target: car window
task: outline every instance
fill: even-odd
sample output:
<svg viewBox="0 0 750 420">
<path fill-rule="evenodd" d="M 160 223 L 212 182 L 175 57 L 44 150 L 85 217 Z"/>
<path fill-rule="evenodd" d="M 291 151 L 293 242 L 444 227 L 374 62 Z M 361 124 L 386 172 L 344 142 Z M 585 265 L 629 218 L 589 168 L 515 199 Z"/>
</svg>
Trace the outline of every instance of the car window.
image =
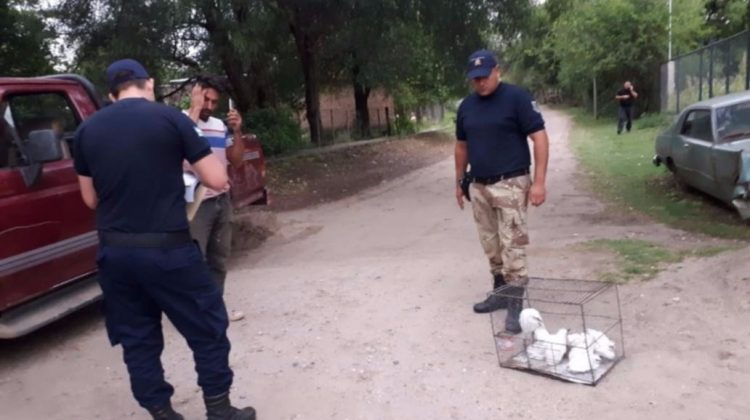
<svg viewBox="0 0 750 420">
<path fill-rule="evenodd" d="M 713 140 L 711 121 L 711 115 L 709 110 L 693 110 L 688 113 L 683 123 L 681 130 L 681 134 L 691 138 L 712 142 Z"/>
<path fill-rule="evenodd" d="M 750 101 L 748 101 L 716 109 L 717 133 L 718 142 L 728 142 L 750 137 Z"/>
<path fill-rule="evenodd" d="M 19 142 L 27 141 L 30 131 L 49 129 L 54 131 L 61 143 L 63 154 L 63 159 L 70 159 L 74 133 L 81 120 L 63 93 L 40 93 L 12 95 L 7 98 L 4 105 L 3 118 L 5 127 L 1 127 L 5 133 L 2 140 L 9 148 L 8 157 L 0 156 L 0 164 L 5 163 L 8 168 L 24 164 L 24 159 L 17 146 Z M 0 154 L 3 154 L 2 146 L 0 146 Z"/>
</svg>

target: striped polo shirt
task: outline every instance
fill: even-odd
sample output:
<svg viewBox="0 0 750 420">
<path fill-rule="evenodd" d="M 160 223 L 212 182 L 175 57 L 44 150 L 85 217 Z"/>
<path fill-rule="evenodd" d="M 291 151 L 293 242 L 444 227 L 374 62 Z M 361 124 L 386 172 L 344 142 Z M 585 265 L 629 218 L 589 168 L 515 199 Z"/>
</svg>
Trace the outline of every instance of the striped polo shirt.
<svg viewBox="0 0 750 420">
<path fill-rule="evenodd" d="M 197 126 L 201 133 L 201 136 L 206 139 L 209 143 L 212 151 L 226 169 L 227 165 L 226 148 L 233 146 L 233 141 L 232 136 L 228 135 L 227 127 L 222 120 L 210 116 L 206 122 L 198 118 Z M 216 197 L 223 193 L 211 189 L 207 189 L 205 199 Z M 183 112 L 188 115 L 188 110 Z"/>
</svg>

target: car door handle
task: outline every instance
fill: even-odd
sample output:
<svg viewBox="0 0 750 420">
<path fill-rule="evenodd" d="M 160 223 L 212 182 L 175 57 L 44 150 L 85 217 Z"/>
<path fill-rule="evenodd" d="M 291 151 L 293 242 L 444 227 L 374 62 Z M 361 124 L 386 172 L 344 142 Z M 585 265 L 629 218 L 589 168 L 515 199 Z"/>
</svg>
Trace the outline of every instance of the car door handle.
<svg viewBox="0 0 750 420">
<path fill-rule="evenodd" d="M 683 143 L 683 148 L 689 148 L 690 146 L 690 144 L 688 143 Z"/>
</svg>

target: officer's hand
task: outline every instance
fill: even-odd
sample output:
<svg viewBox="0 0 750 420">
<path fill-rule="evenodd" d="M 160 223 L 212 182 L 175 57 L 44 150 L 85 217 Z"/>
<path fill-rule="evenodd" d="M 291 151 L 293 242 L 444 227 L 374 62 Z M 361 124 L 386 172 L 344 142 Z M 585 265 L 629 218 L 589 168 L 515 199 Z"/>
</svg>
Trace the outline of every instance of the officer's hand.
<svg viewBox="0 0 750 420">
<path fill-rule="evenodd" d="M 239 112 L 235 109 L 231 109 L 228 113 L 227 120 L 227 124 L 233 133 L 239 133 L 241 130 L 242 122 L 242 118 Z"/>
<path fill-rule="evenodd" d="M 199 111 L 203 109 L 205 101 L 205 89 L 197 83 L 193 87 L 191 91 L 190 104 L 190 109 Z"/>
<path fill-rule="evenodd" d="M 455 192 L 458 205 L 462 211 L 464 208 L 464 199 L 463 192 L 459 184 L 456 188 L 456 192 Z"/>
<path fill-rule="evenodd" d="M 546 197 L 546 193 L 545 186 L 542 184 L 537 183 L 533 183 L 529 191 L 528 195 L 530 203 L 534 206 L 539 206 L 544 203 Z"/>
</svg>

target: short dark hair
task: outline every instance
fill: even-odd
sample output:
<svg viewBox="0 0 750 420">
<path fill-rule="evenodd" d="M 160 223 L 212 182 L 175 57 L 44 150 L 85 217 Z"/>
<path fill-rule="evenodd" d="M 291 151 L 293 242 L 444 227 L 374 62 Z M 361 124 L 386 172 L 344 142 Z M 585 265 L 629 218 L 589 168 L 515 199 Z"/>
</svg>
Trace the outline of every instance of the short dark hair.
<svg viewBox="0 0 750 420">
<path fill-rule="evenodd" d="M 138 87 L 140 89 L 145 89 L 146 85 L 147 79 L 131 79 L 134 73 L 133 71 L 129 70 L 123 70 L 115 74 L 115 78 L 118 79 L 122 78 L 125 82 L 118 84 L 111 89 L 110 92 L 115 98 L 119 97 L 120 92 L 134 86 Z"/>
<path fill-rule="evenodd" d="M 220 94 L 226 93 L 226 89 L 224 81 L 212 76 L 203 75 L 196 78 L 196 83 L 201 86 L 205 88 L 210 88 L 216 90 Z"/>
</svg>

